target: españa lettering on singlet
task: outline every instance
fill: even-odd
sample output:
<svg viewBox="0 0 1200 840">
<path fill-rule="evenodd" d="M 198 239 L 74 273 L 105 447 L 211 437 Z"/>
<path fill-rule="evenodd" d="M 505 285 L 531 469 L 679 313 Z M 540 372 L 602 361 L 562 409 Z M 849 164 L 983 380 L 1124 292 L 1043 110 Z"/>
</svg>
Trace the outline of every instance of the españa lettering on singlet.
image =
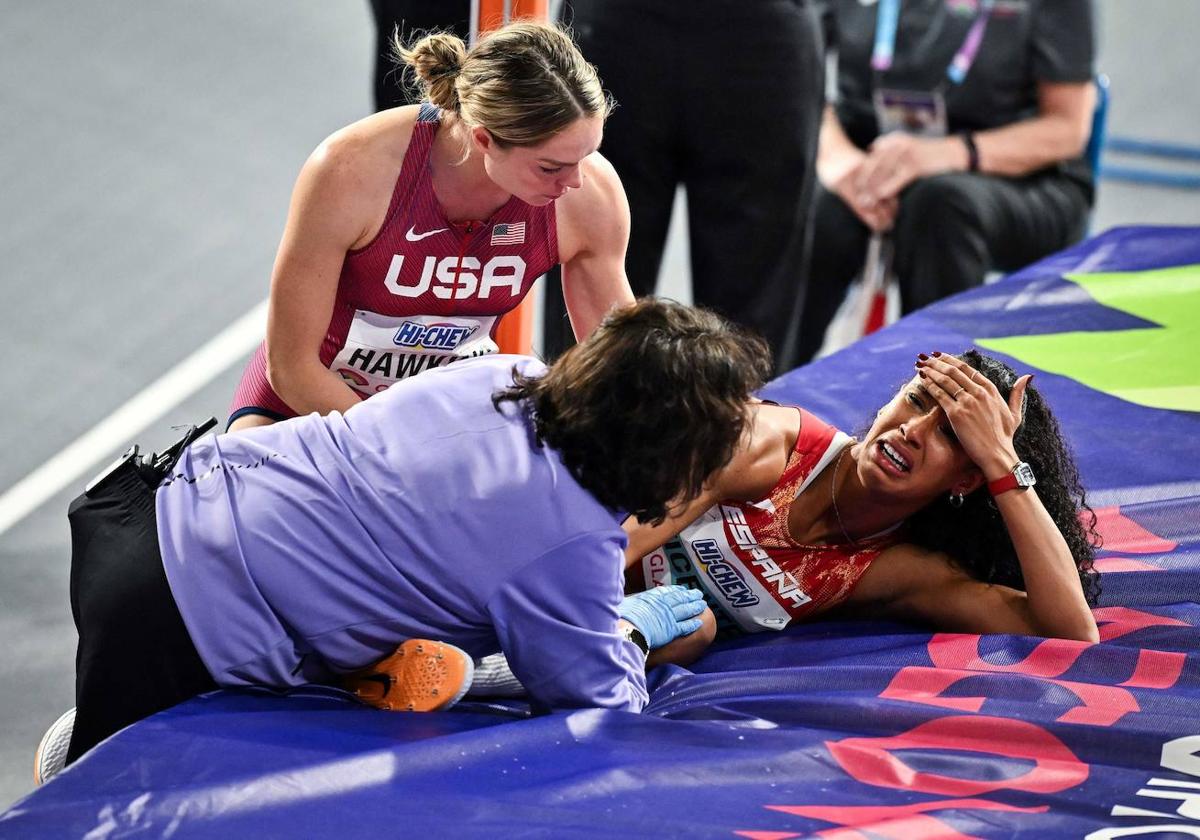
<svg viewBox="0 0 1200 840">
<path fill-rule="evenodd" d="M 501 316 L 518 306 L 537 278 L 559 262 L 555 203 L 536 208 L 513 196 L 487 220 L 454 224 L 447 219 L 433 190 L 429 158 L 440 123 L 440 111 L 427 103 L 421 107 L 383 225 L 371 243 L 346 254 L 327 331 L 319 351 L 321 363 L 341 376 L 348 386 L 366 398 L 406 378 L 459 360 L 496 352 L 495 332 Z M 251 405 L 285 417 L 296 414 L 275 394 L 266 378 L 265 343 L 251 362 L 237 391 L 231 414 Z"/>
<path fill-rule="evenodd" d="M 892 541 L 888 535 L 866 540 L 853 547 L 844 544 L 806 545 L 793 541 L 787 530 L 787 516 L 794 499 L 824 470 L 850 441 L 848 436 L 801 409 L 801 426 L 796 446 L 780 479 L 767 498 L 754 502 L 723 501 L 712 507 L 661 548 L 642 558 L 641 567 L 646 587 L 677 584 L 700 590 L 717 618 L 719 635 L 782 630 L 793 622 L 843 601 L 876 556 Z"/>
</svg>

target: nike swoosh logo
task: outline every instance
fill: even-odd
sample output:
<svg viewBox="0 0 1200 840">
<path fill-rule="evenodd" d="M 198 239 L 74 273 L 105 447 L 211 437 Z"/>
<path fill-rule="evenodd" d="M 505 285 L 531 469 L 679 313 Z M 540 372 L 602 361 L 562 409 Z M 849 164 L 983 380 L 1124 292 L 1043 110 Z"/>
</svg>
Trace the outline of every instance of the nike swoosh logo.
<svg viewBox="0 0 1200 840">
<path fill-rule="evenodd" d="M 415 225 L 406 232 L 406 237 L 407 241 L 414 242 L 419 241 L 430 236 L 446 231 L 449 228 L 443 228 L 420 233 L 415 233 Z"/>
</svg>

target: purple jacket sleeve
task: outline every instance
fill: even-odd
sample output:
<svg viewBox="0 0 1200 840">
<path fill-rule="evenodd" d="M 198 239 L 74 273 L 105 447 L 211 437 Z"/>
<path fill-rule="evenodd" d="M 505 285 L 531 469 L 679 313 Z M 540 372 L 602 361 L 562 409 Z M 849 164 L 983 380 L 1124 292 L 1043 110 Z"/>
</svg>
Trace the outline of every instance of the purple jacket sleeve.
<svg viewBox="0 0 1200 840">
<path fill-rule="evenodd" d="M 637 647 L 617 633 L 617 607 L 623 595 L 623 545 L 610 534 L 587 534 L 575 538 L 538 557 L 497 589 L 487 604 L 501 646 L 513 671 L 534 699 L 552 708 L 595 707 L 640 712 L 648 702 L 644 659 Z"/>
</svg>

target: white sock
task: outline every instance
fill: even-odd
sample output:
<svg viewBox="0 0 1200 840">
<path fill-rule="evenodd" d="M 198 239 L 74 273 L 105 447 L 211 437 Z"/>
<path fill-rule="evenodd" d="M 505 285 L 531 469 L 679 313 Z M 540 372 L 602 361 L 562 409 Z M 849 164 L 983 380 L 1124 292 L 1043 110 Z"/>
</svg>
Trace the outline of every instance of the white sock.
<svg viewBox="0 0 1200 840">
<path fill-rule="evenodd" d="M 471 685 L 467 696 L 520 697 L 526 694 L 525 689 L 513 673 L 504 654 L 499 653 L 482 658 L 475 663 L 475 669 Z"/>
</svg>

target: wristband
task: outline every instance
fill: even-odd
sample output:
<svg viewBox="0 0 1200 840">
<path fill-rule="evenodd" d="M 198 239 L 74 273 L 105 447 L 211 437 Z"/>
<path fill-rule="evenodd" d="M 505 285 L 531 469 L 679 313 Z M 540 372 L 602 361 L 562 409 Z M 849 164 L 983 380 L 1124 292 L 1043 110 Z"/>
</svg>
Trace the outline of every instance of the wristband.
<svg viewBox="0 0 1200 840">
<path fill-rule="evenodd" d="M 993 481 L 989 482 L 987 486 L 990 493 L 993 497 L 1010 490 L 1021 488 L 1022 489 L 1030 487 L 1037 482 L 1031 467 L 1026 462 L 1018 462 L 1009 473 Z"/>
<path fill-rule="evenodd" d="M 980 167 L 980 160 L 978 150 L 973 132 L 965 131 L 959 135 L 966 149 L 968 156 L 967 172 L 978 172 Z"/>
</svg>

